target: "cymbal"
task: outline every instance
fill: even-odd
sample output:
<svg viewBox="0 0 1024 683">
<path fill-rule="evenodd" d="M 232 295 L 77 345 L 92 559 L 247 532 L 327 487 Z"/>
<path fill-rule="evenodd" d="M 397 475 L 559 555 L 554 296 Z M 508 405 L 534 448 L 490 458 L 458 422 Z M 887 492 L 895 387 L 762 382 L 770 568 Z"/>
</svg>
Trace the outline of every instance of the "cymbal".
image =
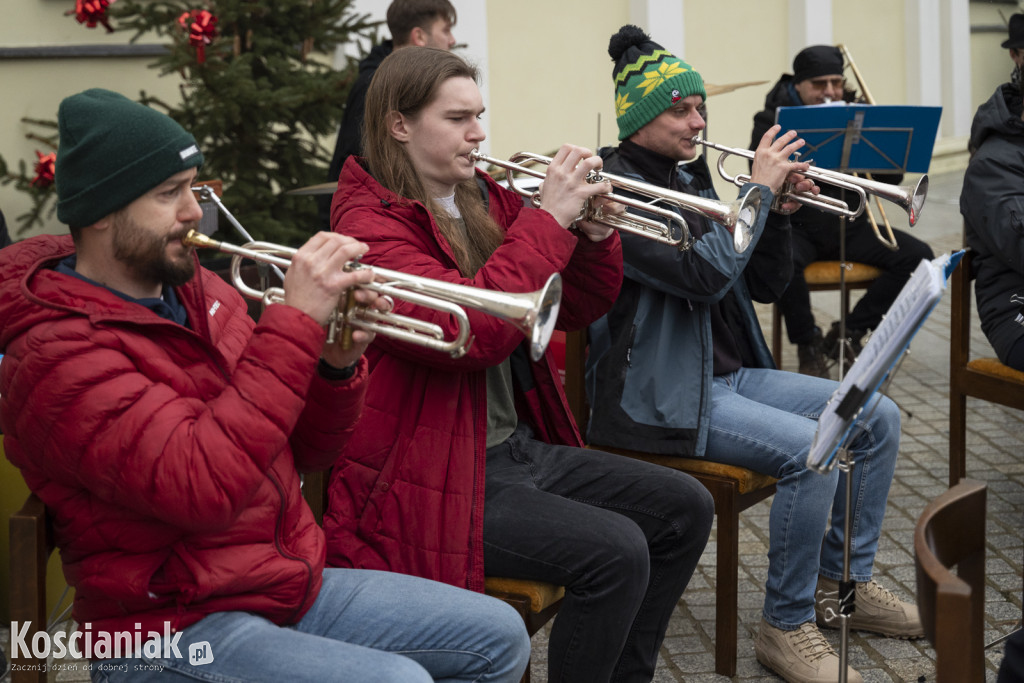
<svg viewBox="0 0 1024 683">
<path fill-rule="evenodd" d="M 717 85 L 706 82 L 704 83 L 706 92 L 709 97 L 715 95 L 727 93 L 741 88 L 768 83 L 768 81 L 765 80 L 761 81 L 756 81 Z"/>
<path fill-rule="evenodd" d="M 287 191 L 283 194 L 294 195 L 332 195 L 337 187 L 337 182 L 329 182 L 320 184 L 308 186 Z"/>
</svg>

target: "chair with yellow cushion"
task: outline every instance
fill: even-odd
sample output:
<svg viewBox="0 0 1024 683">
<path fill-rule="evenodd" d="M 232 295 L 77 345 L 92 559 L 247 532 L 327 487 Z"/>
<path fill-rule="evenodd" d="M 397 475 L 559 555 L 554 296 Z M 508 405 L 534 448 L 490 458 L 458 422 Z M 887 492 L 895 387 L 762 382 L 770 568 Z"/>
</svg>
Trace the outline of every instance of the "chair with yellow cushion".
<svg viewBox="0 0 1024 683">
<path fill-rule="evenodd" d="M 810 292 L 840 290 L 841 261 L 817 261 L 808 264 L 804 270 L 804 276 Z M 847 269 L 843 278 L 844 285 L 841 291 L 841 309 L 848 317 L 850 309 L 850 290 L 867 289 L 882 272 L 877 268 L 863 263 L 847 262 Z M 782 315 L 778 303 L 773 303 L 772 308 L 772 354 L 777 368 L 782 370 Z"/>
<path fill-rule="evenodd" d="M 951 320 L 949 400 L 949 483 L 951 487 L 966 476 L 966 417 L 967 397 L 974 397 L 1024 411 L 1024 374 L 1003 364 L 997 358 L 987 357 L 970 360 L 971 310 L 971 281 L 976 274 L 972 271 L 973 253 L 967 250 L 960 264 L 951 277 Z"/>
<path fill-rule="evenodd" d="M 733 677 L 736 673 L 738 613 L 739 515 L 742 511 L 767 498 L 775 492 L 776 479 L 748 469 L 711 462 L 698 458 L 659 455 L 600 446 L 601 450 L 656 464 L 687 473 L 702 483 L 712 495 L 717 519 L 715 661 L 716 674 Z M 565 388 L 567 399 L 581 433 L 585 434 L 589 415 L 589 408 L 584 386 L 586 347 L 586 331 L 566 333 L 565 372 Z"/>
</svg>

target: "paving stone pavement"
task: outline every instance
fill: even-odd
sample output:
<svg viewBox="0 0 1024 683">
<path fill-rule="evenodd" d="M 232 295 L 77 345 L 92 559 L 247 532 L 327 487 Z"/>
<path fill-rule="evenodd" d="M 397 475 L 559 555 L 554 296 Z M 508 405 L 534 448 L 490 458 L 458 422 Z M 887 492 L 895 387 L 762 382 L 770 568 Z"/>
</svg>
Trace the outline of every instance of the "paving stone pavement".
<svg viewBox="0 0 1024 683">
<path fill-rule="evenodd" d="M 950 302 L 947 293 L 919 332 L 888 393 L 904 409 L 901 450 L 875 565 L 876 577 L 904 599 L 913 599 L 915 588 L 912 541 L 913 524 L 927 503 L 948 487 L 948 365 Z M 1024 425 L 1024 413 L 973 399 L 968 401 L 968 476 L 988 483 L 987 541 L 988 545 L 985 642 L 1011 631 L 1022 614 L 1022 555 L 1021 516 L 1024 505 L 1024 457 L 1020 455 Z M 671 621 L 654 682 L 711 683 L 730 679 L 714 674 L 715 535 L 714 531 L 700 564 Z M 753 656 L 753 640 L 760 617 L 767 560 L 769 499 L 742 514 L 740 531 L 739 630 L 737 674 L 731 681 L 768 682 L 781 680 L 762 667 Z M 934 651 L 925 640 L 903 641 L 853 633 L 850 639 L 849 661 L 869 683 L 934 681 Z M 952 252 L 961 246 L 962 226 L 958 203 L 963 171 L 932 176 L 928 202 L 912 233 L 928 242 L 937 254 Z M 532 681 L 545 682 L 548 627 L 533 637 Z M 813 300 L 818 323 L 826 325 L 838 316 L 839 300 L 835 293 L 814 293 Z M 971 345 L 975 355 L 994 355 L 974 319 Z M 986 651 L 988 681 L 994 681 L 1003 648 L 998 645 Z M 80 681 L 89 679 L 67 668 L 50 680 Z M 786 346 L 783 367 L 796 368 L 795 347 Z M 760 306 L 758 311 L 766 333 L 770 332 L 770 306 Z M 837 630 L 825 633 L 836 649 L 840 644 Z M 0 626 L 0 641 L 9 644 L 9 634 Z M 895 225 L 903 228 L 902 214 Z"/>
</svg>

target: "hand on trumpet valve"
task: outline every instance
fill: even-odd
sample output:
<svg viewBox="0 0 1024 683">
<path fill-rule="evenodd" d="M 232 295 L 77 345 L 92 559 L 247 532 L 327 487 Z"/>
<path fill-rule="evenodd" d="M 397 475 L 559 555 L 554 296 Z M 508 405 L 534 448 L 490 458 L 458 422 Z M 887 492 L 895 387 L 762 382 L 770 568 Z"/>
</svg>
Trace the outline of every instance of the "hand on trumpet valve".
<svg viewBox="0 0 1024 683">
<path fill-rule="evenodd" d="M 588 183 L 588 176 L 600 170 L 603 163 L 601 158 L 595 155 L 588 149 L 564 143 L 549 164 L 543 181 L 539 187 L 541 208 L 549 212 L 561 226 L 568 228 L 579 218 L 584 204 L 590 197 L 611 192 L 611 184 L 606 182 Z M 579 227 L 586 232 L 587 228 L 581 225 Z M 601 231 L 606 230 L 605 226 L 601 226 Z"/>
<path fill-rule="evenodd" d="M 369 249 L 366 245 L 350 237 L 328 232 L 318 232 L 303 245 L 292 257 L 284 282 L 284 303 L 298 308 L 324 326 L 337 318 L 339 300 L 349 292 L 357 305 L 372 306 L 377 298 L 377 293 L 357 287 L 371 281 L 374 275 L 371 268 L 362 268 L 350 271 L 345 268 L 347 264 L 360 258 Z M 346 367 L 356 362 L 374 336 L 364 331 L 354 330 L 351 337 L 352 347 L 344 350 L 338 338 L 324 345 L 323 354 L 325 361 L 336 367 Z"/>
<path fill-rule="evenodd" d="M 805 145 L 804 140 L 797 138 L 797 132 L 792 130 L 780 135 L 781 126 L 775 124 L 763 136 L 755 152 L 750 175 L 750 181 L 768 186 L 777 198 L 781 192 L 788 194 L 803 192 L 812 192 L 816 195 L 820 190 L 810 179 L 801 174 L 811 168 L 808 162 L 790 159 Z M 789 199 L 781 204 L 783 211 L 789 213 L 799 208 L 800 204 Z"/>
<path fill-rule="evenodd" d="M 596 195 L 591 197 L 586 201 L 582 212 L 573 225 L 589 239 L 594 242 L 600 242 L 612 235 L 615 231 L 614 227 L 600 221 L 604 218 L 611 216 L 616 216 L 625 213 L 626 207 L 620 204 L 600 195 Z"/>
</svg>

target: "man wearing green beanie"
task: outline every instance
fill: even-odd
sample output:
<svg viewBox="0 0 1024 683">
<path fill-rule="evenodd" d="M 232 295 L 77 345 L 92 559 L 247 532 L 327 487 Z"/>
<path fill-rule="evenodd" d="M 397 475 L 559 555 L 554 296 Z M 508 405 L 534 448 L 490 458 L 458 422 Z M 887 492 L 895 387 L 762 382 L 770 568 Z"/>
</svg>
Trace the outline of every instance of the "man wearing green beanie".
<svg viewBox="0 0 1024 683">
<path fill-rule="evenodd" d="M 0 418 L 6 454 L 48 510 L 68 582 L 75 590 L 73 617 L 82 632 L 67 639 L 74 656 L 91 659 L 94 679 L 114 682 L 198 679 L 265 681 L 387 680 L 517 681 L 528 663 L 530 639 L 514 609 L 486 596 L 406 575 L 324 567 L 324 535 L 302 497 L 299 474 L 334 466 L 361 411 L 368 379 L 363 352 L 374 335 L 354 330 L 351 349 L 327 340 L 324 327 L 345 291 L 369 280 L 372 271 L 346 272 L 344 265 L 365 253 L 366 245 L 336 233 L 319 232 L 294 254 L 284 282 L 284 302 L 267 307 L 256 325 L 236 290 L 199 264 L 195 252 L 181 241 L 202 215 L 191 188 L 203 159 L 194 138 L 168 117 L 111 91 L 92 89 L 64 99 L 58 111 L 60 142 L 56 164 L 58 214 L 72 235 L 29 238 L 0 251 L 0 354 Z M 361 304 L 387 311 L 387 301 L 360 287 L 355 294 Z M 18 641 L 36 643 L 42 632 L 16 637 L 13 656 L 20 656 Z"/>
<path fill-rule="evenodd" d="M 592 408 L 587 437 L 590 445 L 700 458 L 750 469 L 779 479 L 771 511 L 766 596 L 754 652 L 761 663 L 793 683 L 819 683 L 839 681 L 839 658 L 815 625 L 816 608 L 835 610 L 835 580 L 843 577 L 844 484 L 838 469 L 823 476 L 805 466 L 820 414 L 838 385 L 829 380 L 776 370 L 759 326 L 749 292 L 780 296 L 792 273 L 789 218 L 767 210 L 787 177 L 799 193 L 816 189 L 798 173 L 809 166 L 788 160 L 803 144 L 792 131 L 778 137 L 779 126 L 773 126 L 759 139 L 749 183 L 739 190 L 742 197 L 756 187 L 763 195 L 746 249 L 737 250 L 731 230 L 693 212 L 681 212 L 693 239 L 692 247 L 681 251 L 627 232 L 621 235 L 625 277 L 619 298 L 606 316 L 590 326 L 586 384 Z M 705 90 L 699 74 L 634 26 L 623 26 L 610 40 L 620 146 L 601 151 L 605 170 L 678 192 L 716 199 L 710 172 L 693 139 L 705 129 Z M 856 583 L 858 627 L 881 632 L 899 622 L 907 633 L 921 628 L 916 609 L 870 579 L 899 443 L 899 410 L 883 396 L 853 430 L 855 536 L 850 576 Z M 832 593 L 820 592 L 816 605 L 816 589 L 831 582 Z M 847 680 L 858 683 L 862 677 L 850 668 Z M 787 201 L 784 211 L 798 206 Z"/>
</svg>

